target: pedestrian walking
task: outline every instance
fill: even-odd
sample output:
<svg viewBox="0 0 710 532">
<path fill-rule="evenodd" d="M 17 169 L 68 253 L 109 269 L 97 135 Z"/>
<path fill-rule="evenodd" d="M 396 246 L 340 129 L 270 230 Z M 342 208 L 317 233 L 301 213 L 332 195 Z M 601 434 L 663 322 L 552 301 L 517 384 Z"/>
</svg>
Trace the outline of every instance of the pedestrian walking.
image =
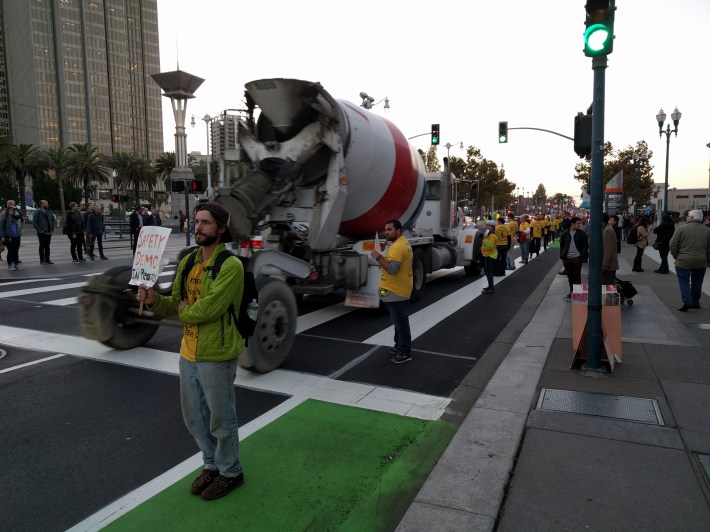
<svg viewBox="0 0 710 532">
<path fill-rule="evenodd" d="M 530 258 L 533 258 L 533 255 L 537 255 L 539 258 L 539 252 L 541 247 L 542 235 L 543 237 L 544 222 L 541 215 L 537 214 L 535 218 L 531 223 L 531 231 L 532 241 L 530 245 Z"/>
<path fill-rule="evenodd" d="M 87 262 L 83 257 L 84 239 L 84 230 L 82 216 L 79 210 L 79 206 L 76 202 L 72 202 L 68 205 L 70 210 L 66 213 L 66 217 L 63 230 L 70 240 L 70 252 L 74 263 Z"/>
<path fill-rule="evenodd" d="M 129 225 L 131 236 L 131 247 L 134 255 L 135 254 L 137 245 L 138 238 L 140 231 L 143 226 L 142 206 L 136 206 L 132 213 L 130 214 L 129 219 Z"/>
<path fill-rule="evenodd" d="M 40 200 L 39 207 L 35 212 L 32 221 L 33 226 L 37 233 L 39 244 L 39 254 L 40 264 L 45 265 L 55 264 L 50 259 L 50 250 L 51 238 L 54 230 L 56 219 L 55 215 L 48 209 L 48 202 L 45 200 Z"/>
<path fill-rule="evenodd" d="M 8 271 L 19 271 L 23 270 L 18 261 L 22 230 L 22 225 L 16 216 L 16 211 L 13 201 L 13 206 L 7 206 L 3 217 L 0 221 L 0 240 L 7 247 L 7 252 L 6 256 L 8 265 Z"/>
<path fill-rule="evenodd" d="M 87 221 L 87 226 L 86 228 L 89 234 L 90 240 L 88 256 L 91 261 L 95 261 L 95 253 L 94 255 L 95 244 L 98 243 L 98 247 L 100 259 L 104 260 L 108 260 L 103 251 L 103 241 L 105 229 L 103 216 L 100 212 L 99 206 L 93 204 L 93 211 L 88 214 Z"/>
<path fill-rule="evenodd" d="M 581 273 L 583 260 L 587 258 L 589 253 L 587 233 L 582 230 L 582 220 L 576 216 L 571 218 L 571 222 L 569 230 L 563 232 L 560 237 L 560 254 L 568 279 L 570 292 L 563 299 L 570 302 L 574 284 L 581 284 Z"/>
<path fill-rule="evenodd" d="M 523 215 L 522 220 L 519 227 L 519 241 L 521 250 L 521 254 L 522 264 L 528 264 L 529 258 L 530 240 L 531 228 L 528 215 Z"/>
<path fill-rule="evenodd" d="M 496 239 L 497 255 L 496 264 L 494 270 L 494 276 L 505 276 L 507 251 L 509 246 L 509 237 L 504 217 L 500 216 L 497 220 L 497 223 L 495 227 Z"/>
<path fill-rule="evenodd" d="M 506 260 L 507 264 L 506 268 L 509 270 L 516 270 L 515 261 L 511 255 L 512 251 L 514 247 L 514 242 L 517 241 L 519 234 L 518 224 L 513 215 L 511 213 L 508 217 L 508 223 L 507 225 L 509 246 L 506 255 Z"/>
<path fill-rule="evenodd" d="M 394 219 L 385 222 L 385 237 L 389 243 L 383 256 L 378 249 L 371 251 L 371 257 L 380 265 L 381 273 L 379 288 L 380 298 L 389 311 L 394 330 L 394 347 L 390 352 L 391 356 L 390 361 L 397 364 L 408 362 L 412 360 L 411 349 L 411 334 L 408 313 L 408 304 L 413 288 L 413 252 L 411 246 L 402 233 L 402 226 L 399 220 Z"/>
<path fill-rule="evenodd" d="M 648 242 L 650 219 L 647 215 L 642 215 L 639 219 L 632 231 L 636 231 L 637 236 L 637 240 L 635 244 L 636 248 L 636 254 L 634 259 L 632 271 L 637 272 L 643 272 L 642 265 L 642 257 L 647 246 Z"/>
<path fill-rule="evenodd" d="M 488 282 L 488 286 L 482 290 L 482 293 L 487 294 L 495 293 L 495 290 L 493 278 L 497 260 L 497 239 L 495 231 L 495 222 L 492 220 L 486 220 L 486 232 L 483 239 L 481 253 L 482 251 L 484 266 L 484 272 Z"/>
<path fill-rule="evenodd" d="M 20 208 L 16 204 L 14 200 L 8 200 L 6 203 L 6 212 L 11 206 L 14 210 L 14 214 L 13 217 L 19 225 L 20 229 L 20 234 L 22 233 L 22 229 L 24 225 L 24 214 Z M 20 264 L 22 262 L 19 258 L 19 250 L 21 242 L 21 236 L 18 236 L 17 245 L 17 264 Z"/>
<path fill-rule="evenodd" d="M 239 452 L 240 447 L 234 385 L 237 368 L 237 360 L 244 348 L 244 341 L 230 312 L 239 311 L 244 289 L 244 270 L 241 262 L 236 256 L 228 256 L 221 265 L 218 277 L 214 277 L 210 272 L 221 253 L 228 253 L 224 243 L 230 239 L 227 227 L 230 213 L 221 205 L 211 202 L 196 206 L 196 243 L 200 246 L 192 262 L 192 269 L 184 274 L 190 255 L 186 255 L 178 266 L 175 279 L 186 279 L 184 300 L 182 283 L 174 282 L 171 295 L 160 295 L 151 287 L 139 286 L 136 297 L 158 315 L 176 317 L 184 324 L 179 363 L 180 394 L 182 414 L 187 427 L 202 452 L 204 468 L 191 485 L 190 492 L 207 500 L 219 499 L 245 483 Z"/>
<path fill-rule="evenodd" d="M 179 216 L 178 214 L 179 220 L 179 224 L 180 232 L 183 233 L 185 232 L 186 215 L 184 214 L 182 210 L 179 210 Z"/>
<path fill-rule="evenodd" d="M 653 245 L 654 248 L 658 250 L 661 260 L 661 266 L 653 272 L 663 274 L 669 274 L 668 255 L 670 251 L 670 243 L 675 231 L 675 226 L 670 215 L 662 215 L 661 222 L 657 227 L 653 229 L 653 233 L 656 234 L 656 239 Z"/>
<path fill-rule="evenodd" d="M 710 229 L 702 223 L 704 214 L 699 210 L 691 210 L 687 217 L 687 223 L 677 228 L 670 241 L 670 252 L 675 260 L 675 268 L 683 305 L 678 310 L 685 313 L 690 309 L 699 309 L 703 281 L 707 267 L 710 263 Z"/>
<path fill-rule="evenodd" d="M 614 216 L 610 216 L 603 212 L 602 219 L 604 223 L 603 236 L 602 284 L 612 285 L 615 284 L 616 272 L 618 269 L 618 243 L 617 234 L 615 229 L 618 218 Z"/>
</svg>

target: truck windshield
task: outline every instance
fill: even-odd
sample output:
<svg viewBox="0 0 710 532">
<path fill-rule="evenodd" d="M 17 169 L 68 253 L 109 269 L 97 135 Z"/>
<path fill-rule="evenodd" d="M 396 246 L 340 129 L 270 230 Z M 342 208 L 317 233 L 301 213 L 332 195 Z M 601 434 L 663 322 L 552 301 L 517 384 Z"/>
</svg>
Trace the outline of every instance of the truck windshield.
<svg viewBox="0 0 710 532">
<path fill-rule="evenodd" d="M 440 200 L 441 198 L 440 188 L 441 188 L 441 181 L 426 181 L 426 193 L 425 200 Z"/>
</svg>

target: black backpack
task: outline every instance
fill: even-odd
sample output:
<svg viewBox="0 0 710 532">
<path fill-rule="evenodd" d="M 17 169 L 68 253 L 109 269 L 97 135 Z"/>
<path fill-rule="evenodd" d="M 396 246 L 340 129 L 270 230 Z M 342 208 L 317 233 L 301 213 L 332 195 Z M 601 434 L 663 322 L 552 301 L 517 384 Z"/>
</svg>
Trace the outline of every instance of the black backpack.
<svg viewBox="0 0 710 532">
<path fill-rule="evenodd" d="M 244 269 L 244 287 L 238 315 L 235 315 L 234 305 L 231 303 L 227 310 L 231 320 L 236 326 L 242 337 L 245 341 L 245 346 L 248 345 L 248 338 L 254 334 L 257 322 L 248 315 L 248 306 L 252 300 L 258 300 L 258 294 L 253 273 L 247 270 L 245 259 L 237 256 L 227 250 L 223 250 L 216 258 L 212 266 L 208 268 L 212 276 L 212 280 L 215 280 L 220 270 L 222 265 L 228 258 L 233 256 L 242 262 Z M 188 275 L 194 265 L 197 253 L 197 249 L 188 256 L 182 271 L 181 286 L 181 299 L 185 299 L 187 296 L 185 287 Z"/>
<path fill-rule="evenodd" d="M 633 245 L 637 243 L 638 241 L 638 236 L 637 227 L 633 227 L 629 232 L 629 233 L 626 240 L 628 244 L 632 244 Z"/>
</svg>

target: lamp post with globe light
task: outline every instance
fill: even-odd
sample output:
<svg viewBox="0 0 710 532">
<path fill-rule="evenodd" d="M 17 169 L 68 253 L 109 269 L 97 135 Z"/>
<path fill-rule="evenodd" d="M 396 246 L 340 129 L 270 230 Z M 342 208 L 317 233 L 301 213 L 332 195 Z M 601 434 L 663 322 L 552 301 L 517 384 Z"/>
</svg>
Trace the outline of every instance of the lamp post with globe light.
<svg viewBox="0 0 710 532">
<path fill-rule="evenodd" d="M 665 133 L 667 138 L 666 149 L 665 176 L 664 197 L 662 214 L 666 215 L 668 211 L 667 200 L 668 202 L 668 183 L 669 161 L 669 147 L 671 134 L 674 133 L 677 138 L 678 125 L 682 114 L 677 108 L 677 106 L 671 116 L 673 122 L 674 128 L 672 131 L 669 123 L 664 132 L 663 126 L 667 116 L 662 107 L 656 117 L 656 119 L 659 126 L 659 138 Z"/>
</svg>

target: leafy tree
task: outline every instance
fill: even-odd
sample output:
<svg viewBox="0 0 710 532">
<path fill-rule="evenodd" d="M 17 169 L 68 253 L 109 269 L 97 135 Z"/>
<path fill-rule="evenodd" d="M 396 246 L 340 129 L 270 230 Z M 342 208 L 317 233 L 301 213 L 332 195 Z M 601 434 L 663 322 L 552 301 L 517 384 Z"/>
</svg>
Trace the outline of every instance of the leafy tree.
<svg viewBox="0 0 710 532">
<path fill-rule="evenodd" d="M 431 146 L 427 152 L 419 151 L 424 161 L 425 169 L 428 172 L 436 172 L 441 171 L 441 166 L 437 156 L 436 149 L 434 146 Z"/>
<path fill-rule="evenodd" d="M 33 197 L 38 200 L 43 199 L 47 200 L 51 209 L 56 210 L 55 207 L 59 205 L 64 198 L 68 198 L 69 203 L 74 201 L 78 203 L 81 202 L 81 189 L 77 188 L 66 182 L 62 182 L 63 190 L 60 192 L 60 182 L 54 179 L 46 173 L 33 177 L 32 187 Z M 62 212 L 62 221 L 65 216 L 65 212 Z"/>
<path fill-rule="evenodd" d="M 18 187 L 12 178 L 10 174 L 0 173 L 0 208 L 4 208 L 8 200 L 12 199 L 17 202 L 19 195 Z"/>
<path fill-rule="evenodd" d="M 604 156 L 603 181 L 605 185 L 611 179 L 619 172 L 623 171 L 623 201 L 626 206 L 634 201 L 638 182 L 639 194 L 639 205 L 650 204 L 651 197 L 657 193 L 659 188 L 653 181 L 653 166 L 651 162 L 653 154 L 645 140 L 637 141 L 635 146 L 630 145 L 620 150 L 614 150 L 611 142 L 606 142 L 604 146 Z M 587 187 L 589 183 L 591 166 L 589 161 L 576 164 L 574 178 Z M 646 159 L 639 164 L 639 177 L 637 182 L 636 169 L 633 163 L 633 152 L 645 155 Z"/>
<path fill-rule="evenodd" d="M 466 152 L 466 159 L 452 158 L 451 167 L 456 176 L 460 179 L 468 181 L 478 181 L 478 194 L 477 203 L 479 207 L 479 212 L 483 212 L 492 202 L 494 207 L 508 205 L 514 197 L 515 184 L 506 179 L 504 168 L 499 168 L 496 163 L 483 157 L 480 149 L 470 145 Z"/>
<path fill-rule="evenodd" d="M 135 153 L 118 152 L 108 158 L 108 163 L 114 170 L 116 174 L 115 180 L 118 188 L 133 191 L 136 205 L 140 204 L 140 195 L 141 189 L 147 189 L 152 192 L 158 178 L 153 168 L 147 159 Z"/>
<path fill-rule="evenodd" d="M 532 196 L 534 203 L 542 210 L 544 210 L 544 207 L 547 203 L 547 196 L 546 189 L 544 184 L 540 183 L 535 191 Z"/>
<path fill-rule="evenodd" d="M 76 143 L 68 148 L 68 153 L 69 161 L 64 175 L 68 182 L 73 185 L 82 187 L 84 192 L 84 203 L 89 204 L 89 189 L 93 180 L 101 184 L 108 184 L 112 174 L 111 169 L 106 162 L 106 157 L 99 152 L 97 148 L 88 144 L 80 144 Z"/>
</svg>

